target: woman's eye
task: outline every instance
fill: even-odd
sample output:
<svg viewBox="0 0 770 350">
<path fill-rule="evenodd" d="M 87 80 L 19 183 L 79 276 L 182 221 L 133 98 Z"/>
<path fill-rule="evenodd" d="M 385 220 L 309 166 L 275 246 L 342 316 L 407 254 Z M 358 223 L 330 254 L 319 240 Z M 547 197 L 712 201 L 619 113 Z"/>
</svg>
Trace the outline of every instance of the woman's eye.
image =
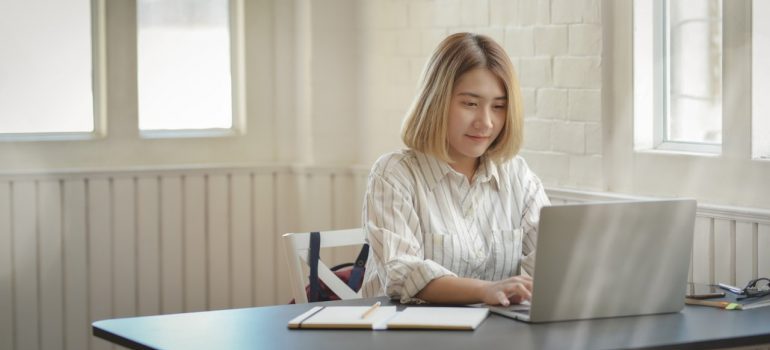
<svg viewBox="0 0 770 350">
<path fill-rule="evenodd" d="M 497 105 L 499 106 L 494 106 L 495 109 L 504 109 L 507 107 L 504 105 Z"/>
<path fill-rule="evenodd" d="M 477 103 L 473 102 L 464 102 L 462 103 L 466 106 L 473 107 L 477 106 Z"/>
</svg>

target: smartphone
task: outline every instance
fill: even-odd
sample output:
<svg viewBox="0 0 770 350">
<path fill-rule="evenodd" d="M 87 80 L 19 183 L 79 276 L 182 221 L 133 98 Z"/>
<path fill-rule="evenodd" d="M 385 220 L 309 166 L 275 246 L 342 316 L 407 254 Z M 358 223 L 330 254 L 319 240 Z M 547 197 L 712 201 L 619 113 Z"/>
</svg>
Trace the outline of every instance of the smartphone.
<svg viewBox="0 0 770 350">
<path fill-rule="evenodd" d="M 697 299 L 701 299 L 720 298 L 725 296 L 725 292 L 718 287 L 719 286 L 714 285 L 695 283 L 688 283 L 686 298 Z"/>
</svg>

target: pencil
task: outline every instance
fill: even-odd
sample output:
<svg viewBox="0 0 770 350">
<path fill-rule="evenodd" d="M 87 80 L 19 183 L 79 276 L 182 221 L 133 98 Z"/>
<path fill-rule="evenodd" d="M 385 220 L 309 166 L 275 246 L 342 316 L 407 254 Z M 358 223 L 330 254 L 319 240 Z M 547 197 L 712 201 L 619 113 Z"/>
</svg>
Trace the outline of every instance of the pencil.
<svg viewBox="0 0 770 350">
<path fill-rule="evenodd" d="M 729 307 L 732 303 L 724 301 L 713 301 L 703 300 L 697 299 L 685 298 L 685 303 L 691 305 L 695 305 L 708 306 L 725 309 L 730 309 L 737 308 L 739 307 Z"/>
<path fill-rule="evenodd" d="M 361 315 L 361 319 L 365 319 L 367 317 L 377 309 L 381 304 L 381 302 L 379 301 L 374 304 Z"/>
</svg>

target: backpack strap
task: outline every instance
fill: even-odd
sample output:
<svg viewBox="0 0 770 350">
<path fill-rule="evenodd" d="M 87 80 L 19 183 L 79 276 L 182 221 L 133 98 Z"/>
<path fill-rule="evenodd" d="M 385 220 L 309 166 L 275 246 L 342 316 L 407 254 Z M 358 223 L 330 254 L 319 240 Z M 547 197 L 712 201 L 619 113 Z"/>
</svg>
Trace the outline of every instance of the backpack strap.
<svg viewBox="0 0 770 350">
<path fill-rule="evenodd" d="M 309 283 L 310 289 L 308 297 L 308 302 L 315 302 L 320 300 L 320 281 L 318 275 L 318 263 L 320 256 L 320 232 L 310 232 L 310 245 L 308 253 L 309 277 Z"/>
<path fill-rule="evenodd" d="M 356 259 L 354 267 L 352 269 L 350 277 L 348 281 L 348 286 L 353 290 L 357 292 L 361 287 L 363 278 L 364 276 L 366 260 L 367 260 L 369 252 L 369 244 L 364 244 L 359 254 Z"/>
</svg>

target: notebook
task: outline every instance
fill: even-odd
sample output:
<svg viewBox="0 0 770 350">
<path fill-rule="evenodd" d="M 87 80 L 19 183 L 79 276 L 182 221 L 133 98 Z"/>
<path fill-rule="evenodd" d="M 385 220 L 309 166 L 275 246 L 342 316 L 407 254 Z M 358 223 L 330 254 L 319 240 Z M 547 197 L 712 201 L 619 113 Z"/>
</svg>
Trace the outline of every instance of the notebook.
<svg viewBox="0 0 770 350">
<path fill-rule="evenodd" d="M 696 201 L 687 199 L 627 201 L 573 204 L 541 208 L 531 305 L 513 305 L 509 307 L 490 307 L 492 312 L 526 322 L 544 322 L 677 312 L 684 307 L 684 295 L 689 268 L 695 216 Z"/>
<path fill-rule="evenodd" d="M 386 306 L 378 307 L 365 317 L 361 316 L 372 308 L 368 306 L 317 306 L 289 321 L 288 327 L 292 329 L 370 329 L 374 330 L 395 329 L 432 329 L 455 330 L 475 330 L 488 315 L 488 309 L 482 308 L 450 307 L 408 307 L 398 312 L 396 306 Z"/>
</svg>

